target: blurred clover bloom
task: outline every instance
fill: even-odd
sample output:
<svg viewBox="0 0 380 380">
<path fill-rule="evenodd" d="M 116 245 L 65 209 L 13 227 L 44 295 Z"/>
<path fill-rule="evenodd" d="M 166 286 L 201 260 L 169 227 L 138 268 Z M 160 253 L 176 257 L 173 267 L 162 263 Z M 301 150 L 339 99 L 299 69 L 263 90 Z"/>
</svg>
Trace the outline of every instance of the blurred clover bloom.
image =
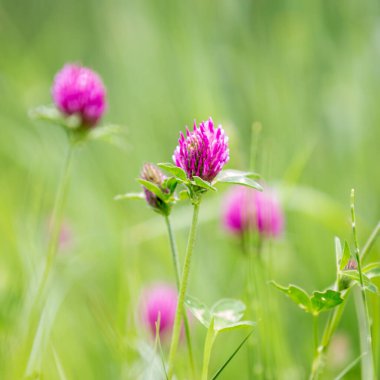
<svg viewBox="0 0 380 380">
<path fill-rule="evenodd" d="M 52 88 L 52 95 L 54 102 L 58 109 L 66 115 L 79 115 L 82 127 L 94 127 L 102 116 L 106 108 L 106 89 L 99 75 L 88 68 L 73 64 L 67 64 L 56 74 Z"/>
<path fill-rule="evenodd" d="M 140 306 L 143 322 L 151 332 L 154 337 L 156 334 L 156 322 L 159 323 L 159 328 L 160 338 L 164 338 L 168 334 L 169 336 L 173 326 L 175 317 L 178 295 L 176 289 L 169 285 L 165 284 L 155 284 L 143 292 Z"/>
<path fill-rule="evenodd" d="M 210 117 L 209 120 L 201 123 L 198 128 L 194 121 L 194 129 L 192 132 L 186 127 L 186 138 L 182 132 L 180 134 L 179 144 L 175 150 L 173 157 L 174 163 L 185 171 L 190 180 L 193 176 L 197 176 L 206 181 L 211 182 L 222 169 L 229 159 L 228 138 L 225 134 L 221 126 L 214 128 L 214 123 Z"/>
<path fill-rule="evenodd" d="M 140 178 L 151 183 L 155 185 L 164 193 L 168 193 L 169 190 L 163 188 L 163 184 L 166 178 L 166 177 L 158 167 L 151 163 L 145 163 L 141 172 Z M 168 215 L 170 210 L 170 206 L 165 201 L 160 198 L 154 193 L 148 189 L 144 186 L 142 186 L 147 203 L 156 211 L 164 215 Z"/>
<path fill-rule="evenodd" d="M 268 236 L 277 237 L 283 232 L 284 224 L 284 219 L 282 210 L 278 201 L 273 192 L 269 191 L 259 192 L 249 188 L 240 186 L 232 189 L 227 195 L 225 199 L 225 207 L 223 217 L 223 225 L 231 232 L 237 234 L 242 234 L 250 229 L 255 230 L 262 236 Z"/>
<path fill-rule="evenodd" d="M 74 238 L 73 237 L 73 231 L 70 225 L 67 221 L 63 221 L 61 225 L 59 234 L 58 239 L 58 248 L 62 250 L 65 250 L 71 247 L 72 247 Z M 51 216 L 47 224 L 47 230 L 49 237 L 50 239 L 53 232 L 53 220 Z"/>
</svg>

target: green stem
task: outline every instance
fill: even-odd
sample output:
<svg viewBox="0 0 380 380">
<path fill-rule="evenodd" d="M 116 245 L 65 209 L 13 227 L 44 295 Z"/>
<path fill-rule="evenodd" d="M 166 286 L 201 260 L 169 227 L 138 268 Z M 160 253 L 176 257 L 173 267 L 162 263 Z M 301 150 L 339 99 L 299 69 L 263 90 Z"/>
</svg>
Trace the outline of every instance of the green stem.
<svg viewBox="0 0 380 380">
<path fill-rule="evenodd" d="M 359 276 L 361 288 L 362 304 L 364 315 L 360 317 L 362 313 L 357 306 L 357 311 L 359 323 L 359 332 L 362 337 L 361 340 L 363 342 L 361 351 L 362 355 L 362 378 L 370 380 L 375 379 L 375 371 L 372 347 L 372 339 L 370 325 L 370 321 L 367 297 L 364 285 L 361 262 L 361 256 L 357 237 L 356 226 L 354 189 L 351 190 L 351 209 L 352 227 L 355 250 L 355 255 L 358 267 Z"/>
<path fill-rule="evenodd" d="M 168 376 L 169 380 L 173 377 L 174 369 L 174 363 L 179 341 L 182 315 L 183 315 L 185 297 L 186 295 L 192 255 L 195 243 L 199 212 L 200 200 L 194 204 L 193 216 L 187 245 L 184 265 L 183 269 L 177 306 L 170 349 L 169 355 L 168 372 Z"/>
<path fill-rule="evenodd" d="M 36 295 L 34 304 L 35 312 L 32 311 L 31 322 L 31 329 L 34 333 L 31 351 L 28 358 L 27 367 L 29 371 L 33 366 L 33 358 L 37 356 L 35 349 L 39 346 L 35 344 L 36 339 L 38 339 L 38 332 L 37 327 L 34 328 L 33 318 L 36 317 L 39 324 L 41 323 L 42 313 L 44 309 L 43 295 L 53 266 L 57 252 L 59 239 L 62 223 L 63 212 L 65 204 L 70 176 L 70 171 L 72 163 L 72 159 L 74 150 L 74 145 L 70 143 L 66 156 L 60 181 L 55 199 L 51 223 L 51 230 L 46 259 L 43 273 Z"/>
<path fill-rule="evenodd" d="M 210 323 L 210 325 L 208 329 L 205 342 L 203 360 L 203 364 L 201 380 L 207 380 L 208 375 L 209 361 L 210 363 L 211 353 L 212 347 L 218 333 L 214 331 L 214 319 L 212 319 Z"/>
<path fill-rule="evenodd" d="M 313 315 L 313 327 L 314 345 L 314 351 L 315 353 L 318 349 L 319 339 L 318 334 L 318 313 L 317 315 Z"/>
<path fill-rule="evenodd" d="M 168 215 L 165 215 L 165 220 L 168 232 L 169 237 L 173 263 L 175 272 L 175 275 L 177 287 L 179 290 L 180 284 L 180 267 L 177 248 L 174 236 L 169 217 Z"/>
<path fill-rule="evenodd" d="M 325 327 L 321 343 L 315 351 L 312 367 L 311 373 L 309 379 L 312 380 L 316 380 L 322 371 L 325 363 L 325 356 L 332 337 L 338 325 L 342 315 L 345 305 L 345 301 L 335 308 Z M 350 289 L 348 289 L 345 295 L 348 295 Z"/>
<path fill-rule="evenodd" d="M 172 255 L 173 262 L 175 273 L 177 288 L 178 292 L 180 289 L 180 265 L 179 261 L 177 248 L 170 220 L 168 215 L 165 215 L 165 221 L 167 226 L 170 243 Z M 194 360 L 191 341 L 190 330 L 188 318 L 186 312 L 184 312 L 183 315 L 185 332 L 190 365 L 194 379 L 195 377 L 195 369 Z"/>
<path fill-rule="evenodd" d="M 40 297 L 43 291 L 49 277 L 57 252 L 62 223 L 63 212 L 65 205 L 68 189 L 72 160 L 74 149 L 74 145 L 70 143 L 67 152 L 60 181 L 58 187 L 53 210 L 51 225 L 51 231 L 44 271 L 38 292 L 38 297 Z"/>
<path fill-rule="evenodd" d="M 254 377 L 258 379 L 261 379 L 265 377 L 265 348 L 263 338 L 265 334 L 263 322 L 265 318 L 263 314 L 262 294 L 262 290 L 261 286 L 262 282 L 262 265 L 260 252 L 261 246 L 259 242 L 260 237 L 256 236 L 258 240 L 256 245 L 257 250 L 253 250 L 254 242 L 254 237 L 251 231 L 247 230 L 243 236 L 244 242 L 243 249 L 247 258 L 247 286 L 246 284 L 248 302 L 247 303 L 248 311 L 251 315 L 252 319 L 260 321 L 255 336 L 252 337 L 252 346 L 248 346 L 249 354 L 253 360 L 253 365 L 249 369 L 249 378 Z"/>
</svg>

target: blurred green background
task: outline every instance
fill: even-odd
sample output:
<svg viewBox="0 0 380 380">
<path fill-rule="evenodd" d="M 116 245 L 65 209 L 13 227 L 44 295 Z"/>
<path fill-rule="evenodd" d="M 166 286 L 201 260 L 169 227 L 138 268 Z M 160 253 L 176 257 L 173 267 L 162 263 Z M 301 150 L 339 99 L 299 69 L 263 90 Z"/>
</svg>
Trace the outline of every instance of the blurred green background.
<svg viewBox="0 0 380 380">
<path fill-rule="evenodd" d="M 267 183 L 276 187 L 283 198 L 286 215 L 286 234 L 272 246 L 274 261 L 274 280 L 297 283 L 310 291 L 327 287 L 334 281 L 335 265 L 333 238 L 336 234 L 351 242 L 349 219 L 349 194 L 352 187 L 356 188 L 359 239 L 362 245 L 380 216 L 379 146 L 380 142 L 380 3 L 376 1 L 266 1 L 262 0 L 128 1 L 26 1 L 0 0 L 0 379 L 16 379 L 24 372 L 26 354 L 20 344 L 24 326 L 23 315 L 29 289 L 45 252 L 47 227 L 66 147 L 66 137 L 58 127 L 29 120 L 28 110 L 38 105 L 51 103 L 50 88 L 55 73 L 67 62 L 78 62 L 99 72 L 108 88 L 109 109 L 103 121 L 121 124 L 125 133 L 123 144 L 113 145 L 95 141 L 76 153 L 65 217 L 73 233 L 73 244 L 59 255 L 60 279 L 63 301 L 53 319 L 50 342 L 43 354 L 41 365 L 46 379 L 58 379 L 57 356 L 69 379 L 111 379 L 132 378 L 131 367 L 139 358 L 134 342 L 145 337 L 149 341 L 138 320 L 138 298 L 142 287 L 155 281 L 174 282 L 164 222 L 142 203 L 113 201 L 116 194 L 139 189 L 135 180 L 144 162 L 169 162 L 183 126 L 212 117 L 216 123 L 221 123 L 230 137 L 230 168 L 248 169 L 252 123 L 260 122 L 262 127 L 255 169 L 260 172 Z M 216 195 L 207 195 L 201 211 L 201 224 L 191 277 L 190 292 L 210 305 L 221 297 L 242 297 L 242 265 L 238 243 L 223 230 L 219 221 L 225 188 Z M 311 319 L 274 290 L 270 294 L 278 300 L 287 344 L 284 362 L 288 370 L 281 378 L 304 379 L 308 374 L 312 353 Z M 343 363 L 331 364 L 325 378 L 330 378 L 359 354 L 355 312 L 351 301 L 339 329 L 346 342 L 347 355 Z M 180 252 L 184 251 L 191 210 L 188 205 L 180 205 L 173 213 Z M 242 337 L 220 337 L 210 366 L 215 370 Z M 244 365 L 247 356 L 242 351 L 220 378 L 245 379 Z M 204 332 L 198 323 L 193 324 L 197 361 L 201 360 Z M 346 378 L 359 378 L 357 366 Z M 379 259 L 380 252 L 377 244 L 371 258 Z"/>
</svg>

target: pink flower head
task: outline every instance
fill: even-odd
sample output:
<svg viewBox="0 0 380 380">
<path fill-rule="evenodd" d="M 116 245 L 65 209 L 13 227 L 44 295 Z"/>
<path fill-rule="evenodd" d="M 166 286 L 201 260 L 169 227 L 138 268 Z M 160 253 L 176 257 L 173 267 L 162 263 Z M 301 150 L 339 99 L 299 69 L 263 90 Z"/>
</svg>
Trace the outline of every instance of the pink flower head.
<svg viewBox="0 0 380 380">
<path fill-rule="evenodd" d="M 103 114 L 106 108 L 106 90 L 100 76 L 89 68 L 80 66 L 73 64 L 67 64 L 56 74 L 52 88 L 52 96 L 55 104 L 61 112 L 67 115 L 77 114 L 81 117 L 82 125 L 87 127 L 91 127 L 95 126 Z"/>
<path fill-rule="evenodd" d="M 186 138 L 181 131 L 178 145 L 174 152 L 173 159 L 174 163 L 185 171 L 190 179 L 194 176 L 198 176 L 204 180 L 211 182 L 222 169 L 229 159 L 228 138 L 225 134 L 222 127 L 215 128 L 211 118 L 201 123 L 198 128 L 194 121 L 194 129 L 192 132 L 186 127 Z"/>
<path fill-rule="evenodd" d="M 284 225 L 284 217 L 279 203 L 273 192 L 269 191 L 259 192 L 250 188 L 241 186 L 232 188 L 225 198 L 225 207 L 223 217 L 223 223 L 226 228 L 233 233 L 237 234 L 241 234 L 250 229 L 257 230 L 261 236 L 268 236 L 277 237 L 282 233 Z"/>
<path fill-rule="evenodd" d="M 160 338 L 164 338 L 172 329 L 174 322 L 177 304 L 177 292 L 175 288 L 165 284 L 156 284 L 143 292 L 140 307 L 143 321 L 149 329 L 154 337 L 156 333 L 156 322 L 160 321 L 159 330 Z"/>
</svg>

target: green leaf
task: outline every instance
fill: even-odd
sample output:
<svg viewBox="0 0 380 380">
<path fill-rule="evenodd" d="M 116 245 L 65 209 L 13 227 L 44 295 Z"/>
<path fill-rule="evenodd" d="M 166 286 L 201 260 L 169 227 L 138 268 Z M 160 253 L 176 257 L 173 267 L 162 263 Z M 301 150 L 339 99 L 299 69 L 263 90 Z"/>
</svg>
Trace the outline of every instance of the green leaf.
<svg viewBox="0 0 380 380">
<path fill-rule="evenodd" d="M 175 177 L 170 177 L 166 179 L 165 179 L 162 185 L 162 187 L 169 190 L 170 194 L 173 194 L 179 182 L 177 178 Z"/>
<path fill-rule="evenodd" d="M 187 307 L 198 321 L 202 324 L 207 328 L 209 328 L 212 317 L 212 316 L 208 308 L 204 304 L 194 297 L 188 296 L 187 296 L 185 300 L 185 303 Z"/>
<path fill-rule="evenodd" d="M 255 181 L 250 178 L 243 176 L 236 176 L 232 177 L 228 177 L 221 180 L 219 178 L 218 180 L 214 182 L 214 184 L 219 183 L 227 183 L 240 185 L 256 189 L 256 190 L 261 191 L 263 190 L 262 186 Z"/>
<path fill-rule="evenodd" d="M 238 321 L 240 322 L 232 323 L 224 327 L 222 327 L 216 326 L 215 328 L 218 332 L 222 332 L 235 330 L 243 328 L 252 327 L 256 325 L 256 323 L 252 321 Z"/>
<path fill-rule="evenodd" d="M 346 270 L 342 272 L 342 275 L 347 277 L 356 282 L 360 287 L 360 276 L 358 271 L 354 270 Z M 362 275 L 363 279 L 364 288 L 373 293 L 378 293 L 378 290 L 376 285 L 372 283 L 368 277 L 363 273 Z"/>
<path fill-rule="evenodd" d="M 132 199 L 140 199 L 144 200 L 145 198 L 144 193 L 140 192 L 141 193 L 132 193 L 132 192 L 130 193 L 120 194 L 115 196 L 114 199 L 114 200 L 119 201 L 119 200 Z"/>
<path fill-rule="evenodd" d="M 165 194 L 157 185 L 152 182 L 145 180 L 141 178 L 139 178 L 136 180 L 148 190 L 155 194 L 158 197 L 163 200 L 167 199 L 169 195 L 170 194 Z"/>
<path fill-rule="evenodd" d="M 374 263 L 368 264 L 368 265 L 364 267 L 362 271 L 369 279 L 377 277 L 380 277 L 380 262 L 376 262 Z"/>
<path fill-rule="evenodd" d="M 158 163 L 157 166 L 165 170 L 173 175 L 179 179 L 185 182 L 189 181 L 185 172 L 182 168 L 178 167 L 172 163 Z"/>
<path fill-rule="evenodd" d="M 341 271 L 344 270 L 344 269 L 348 263 L 351 257 L 351 254 L 349 246 L 347 242 L 345 241 L 342 258 L 340 264 L 339 268 Z"/>
<path fill-rule="evenodd" d="M 208 182 L 197 176 L 193 176 L 193 182 L 198 186 L 207 190 L 217 191 L 218 190 L 214 187 Z"/>
<path fill-rule="evenodd" d="M 211 313 L 215 319 L 215 329 L 218 330 L 222 329 L 238 322 L 243 316 L 246 309 L 245 305 L 242 301 L 233 299 L 222 299 L 217 302 L 213 305 L 211 309 Z"/>
<path fill-rule="evenodd" d="M 98 126 L 95 128 L 93 128 L 89 130 L 86 136 L 86 139 L 91 140 L 100 140 L 109 142 L 113 143 L 116 136 L 120 136 L 122 132 L 122 127 L 118 125 L 113 124 L 109 124 L 107 125 Z"/>
<path fill-rule="evenodd" d="M 311 302 L 314 314 L 318 314 L 321 312 L 329 310 L 335 307 L 343 302 L 340 292 L 329 289 L 323 292 L 314 291 L 311 298 Z"/>
<path fill-rule="evenodd" d="M 294 285 L 289 285 L 288 287 L 284 287 L 280 285 L 273 281 L 271 283 L 278 289 L 283 292 L 304 311 L 311 313 L 313 312 L 311 301 L 309 296 L 306 291 L 301 288 Z"/>
<path fill-rule="evenodd" d="M 80 127 L 81 121 L 80 117 L 77 115 L 66 116 L 59 111 L 55 106 L 39 106 L 29 111 L 29 116 L 33 119 L 45 121 L 62 126 L 67 128 L 74 129 Z"/>
<path fill-rule="evenodd" d="M 229 363 L 239 351 L 252 334 L 253 333 L 253 329 L 242 341 L 229 357 L 216 373 L 215 373 L 211 379 L 212 380 L 213 380 L 217 379 Z"/>
<path fill-rule="evenodd" d="M 209 311 L 208 307 L 197 299 L 187 295 L 185 302 L 186 306 L 191 312 L 206 328 L 210 328 L 210 324 L 213 319 L 214 323 L 213 329 L 217 332 L 231 330 L 248 327 L 252 327 L 256 323 L 249 321 L 240 321 L 244 314 L 246 307 L 242 301 L 233 299 L 224 299 L 217 301 Z"/>
<path fill-rule="evenodd" d="M 229 170 L 223 170 L 218 174 L 216 178 L 216 182 L 221 181 L 228 178 L 241 177 L 245 177 L 249 178 L 258 179 L 261 177 L 258 173 L 245 171 L 236 170 L 232 169 L 227 169 Z"/>
<path fill-rule="evenodd" d="M 178 200 L 180 200 L 180 201 L 189 199 L 189 194 L 187 190 L 183 190 L 179 192 L 178 196 Z"/>
</svg>

